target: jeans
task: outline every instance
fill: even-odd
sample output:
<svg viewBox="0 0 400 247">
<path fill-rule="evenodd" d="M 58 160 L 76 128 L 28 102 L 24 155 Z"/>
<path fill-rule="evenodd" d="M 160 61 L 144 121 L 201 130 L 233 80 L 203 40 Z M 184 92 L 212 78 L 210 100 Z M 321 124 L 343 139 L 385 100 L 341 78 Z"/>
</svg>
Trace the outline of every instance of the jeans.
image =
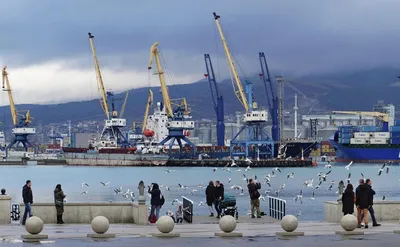
<svg viewBox="0 0 400 247">
<path fill-rule="evenodd" d="M 159 217 L 159 211 L 160 213 L 161 206 L 155 206 L 153 205 L 152 204 L 150 213 L 149 218 L 149 222 L 150 220 L 153 216 L 154 212 L 156 216 L 157 221 Z"/>
<path fill-rule="evenodd" d="M 369 213 L 370 213 L 373 224 L 374 225 L 378 224 L 377 223 L 375 216 L 373 207 L 371 205 L 368 209 Z M 362 213 L 361 217 L 361 221 L 363 220 L 364 216 Z"/>
<path fill-rule="evenodd" d="M 22 225 L 25 225 L 25 223 L 29 212 L 29 217 L 32 217 L 31 206 L 31 204 L 29 203 L 25 203 L 25 208 L 23 217 L 22 221 Z"/>
<path fill-rule="evenodd" d="M 217 216 L 220 216 L 221 215 L 220 200 L 216 199 L 214 203 L 215 209 L 217 213 Z"/>
</svg>

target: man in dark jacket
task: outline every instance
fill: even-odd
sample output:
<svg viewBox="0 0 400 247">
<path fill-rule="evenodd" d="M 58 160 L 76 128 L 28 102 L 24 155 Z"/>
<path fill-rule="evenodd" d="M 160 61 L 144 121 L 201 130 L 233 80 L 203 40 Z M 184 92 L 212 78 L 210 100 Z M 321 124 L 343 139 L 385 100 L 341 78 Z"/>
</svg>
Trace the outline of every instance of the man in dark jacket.
<svg viewBox="0 0 400 247">
<path fill-rule="evenodd" d="M 27 180 L 25 185 L 23 187 L 22 192 L 22 196 L 25 207 L 24 213 L 22 221 L 22 225 L 25 225 L 28 214 L 29 214 L 29 217 L 32 217 L 31 205 L 33 202 L 33 196 L 31 186 L 31 181 L 29 180 Z"/>
<path fill-rule="evenodd" d="M 256 209 L 257 214 L 257 218 L 261 218 L 260 205 L 260 199 L 259 201 L 260 194 L 257 189 L 261 189 L 261 185 L 260 183 L 256 183 L 252 180 L 254 179 L 249 179 L 248 189 L 250 197 L 251 205 L 251 217 L 254 218 L 255 218 L 254 212 Z"/>
<path fill-rule="evenodd" d="M 356 190 L 356 202 L 357 212 L 358 224 L 358 228 L 361 228 L 361 214 L 364 214 L 364 218 L 365 228 L 368 228 L 368 209 L 372 203 L 370 195 L 370 188 L 365 182 L 364 184 L 364 179 L 360 179 L 359 181 L 359 185 Z"/>
<path fill-rule="evenodd" d="M 215 199 L 214 203 L 217 214 L 217 218 L 220 218 L 221 214 L 221 210 L 220 205 L 221 202 L 224 198 L 224 187 L 222 183 L 219 182 L 221 181 L 216 181 L 215 184 L 215 188 L 214 193 Z"/>
<path fill-rule="evenodd" d="M 159 188 L 159 185 L 156 183 L 152 183 L 152 184 L 148 189 L 148 193 L 151 194 L 151 209 L 149 217 L 149 222 L 151 222 L 151 220 L 155 212 L 156 218 L 158 220 L 161 207 L 163 204 L 162 200 L 166 200 L 161 198 L 163 198 L 163 196 Z"/>
<path fill-rule="evenodd" d="M 367 179 L 366 182 L 366 183 L 370 188 L 370 201 L 371 205 L 369 206 L 368 210 L 371 216 L 372 222 L 373 220 L 373 225 L 374 227 L 381 226 L 381 224 L 378 224 L 376 220 L 375 213 L 374 215 L 373 202 L 373 198 L 376 193 L 375 192 L 372 188 L 372 183 L 371 179 Z M 361 222 L 364 216 L 363 214 L 362 217 Z"/>
<path fill-rule="evenodd" d="M 210 212 L 210 217 L 212 217 L 214 216 L 212 204 L 214 203 L 215 197 L 215 189 L 214 182 L 212 181 L 210 181 L 208 186 L 207 187 L 205 192 L 206 198 L 206 202 L 209 208 Z"/>
</svg>

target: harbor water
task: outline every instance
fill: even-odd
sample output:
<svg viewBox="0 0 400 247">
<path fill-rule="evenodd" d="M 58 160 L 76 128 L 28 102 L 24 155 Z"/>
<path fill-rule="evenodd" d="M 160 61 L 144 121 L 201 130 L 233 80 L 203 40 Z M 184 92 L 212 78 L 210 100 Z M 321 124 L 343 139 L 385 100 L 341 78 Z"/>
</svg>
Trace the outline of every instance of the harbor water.
<svg viewBox="0 0 400 247">
<path fill-rule="evenodd" d="M 167 168 L 174 171 L 166 173 L 166 167 L 79 167 L 57 166 L 38 166 L 34 165 L 22 166 L 0 166 L 0 187 L 6 189 L 8 194 L 12 196 L 13 203 L 18 203 L 22 201 L 21 189 L 27 179 L 31 179 L 34 198 L 33 208 L 35 202 L 53 202 L 53 191 L 57 183 L 62 184 L 68 202 L 130 201 L 132 200 L 114 193 L 114 189 L 122 187 L 124 192 L 129 190 L 134 192 L 137 200 L 138 194 L 138 184 L 141 179 L 147 185 L 155 181 L 162 186 L 161 190 L 167 200 L 160 213 L 164 214 L 169 210 L 175 211 L 177 204 L 171 205 L 174 199 L 182 200 L 182 195 L 194 201 L 194 215 L 209 215 L 208 207 L 199 202 L 205 202 L 205 188 L 210 180 L 220 180 L 224 185 L 226 193 L 236 194 L 239 217 L 247 216 L 250 207 L 248 191 L 244 175 L 248 178 L 257 176 L 262 185 L 261 194 L 266 197 L 265 191 L 269 188 L 271 196 L 275 196 L 274 192 L 279 190 L 282 184 L 286 184 L 278 195 L 287 202 L 287 214 L 298 214 L 300 220 L 323 220 L 323 201 L 337 200 L 338 183 L 341 179 L 347 184 L 346 179 L 351 172 L 351 183 L 356 186 L 362 175 L 366 178 L 371 178 L 376 192 L 375 200 L 382 200 L 383 196 L 388 200 L 400 200 L 399 182 L 400 167 L 393 164 L 387 174 L 385 169 L 379 177 L 378 175 L 381 165 L 373 165 L 353 164 L 348 171 L 343 164 L 333 164 L 331 169 L 321 166 L 309 168 L 280 168 L 281 172 L 275 171 L 275 176 L 272 175 L 273 168 L 253 168 L 247 171 L 243 168 L 231 167 L 231 173 L 220 168 L 216 169 L 203 167 Z M 332 170 L 319 189 L 315 189 L 319 182 L 318 177 L 319 172 L 325 173 Z M 240 191 L 234 191 L 230 188 L 234 185 L 243 186 L 244 194 L 240 196 Z M 268 202 L 261 200 L 261 210 L 267 213 Z M 271 187 L 264 183 L 264 178 L 267 174 L 271 175 Z M 303 185 L 304 181 L 314 179 L 312 188 Z M 302 202 L 293 200 L 302 191 Z M 289 173 L 295 173 L 294 178 L 286 178 Z M 105 188 L 100 182 L 111 182 Z M 180 190 L 178 184 L 188 187 Z M 315 193 L 315 199 L 311 199 L 313 192 Z M 86 182 L 89 186 L 83 185 L 81 184 Z M 332 190 L 328 189 L 332 183 Z M 151 197 L 147 197 L 147 204 Z M 168 185 L 170 192 L 166 189 Z"/>
</svg>

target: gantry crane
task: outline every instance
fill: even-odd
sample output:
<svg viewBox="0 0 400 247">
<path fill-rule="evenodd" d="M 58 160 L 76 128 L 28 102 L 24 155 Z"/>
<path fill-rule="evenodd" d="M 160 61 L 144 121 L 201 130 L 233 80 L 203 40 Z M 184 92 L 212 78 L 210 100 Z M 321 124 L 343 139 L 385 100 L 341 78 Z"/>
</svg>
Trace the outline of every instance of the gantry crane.
<svg viewBox="0 0 400 247">
<path fill-rule="evenodd" d="M 124 114 L 125 109 L 127 104 L 128 99 L 130 90 L 129 89 L 126 93 L 123 104 L 120 111 L 119 117 L 122 118 Z"/>
<path fill-rule="evenodd" d="M 152 107 L 153 101 L 153 93 L 151 89 L 149 89 L 149 92 L 147 101 L 146 105 L 145 112 L 143 120 L 142 129 L 142 133 L 144 133 L 147 127 L 147 121 L 150 109 L 151 105 Z"/>
<path fill-rule="evenodd" d="M 155 61 L 157 68 L 157 72 L 161 88 L 162 97 L 163 97 L 165 111 L 167 115 L 168 119 L 167 127 L 169 131 L 168 135 L 165 139 L 160 142 L 160 145 L 165 145 L 169 140 L 169 152 L 171 155 L 172 148 L 176 140 L 178 142 L 180 155 L 181 157 L 182 145 L 182 141 L 186 142 L 189 145 L 193 148 L 193 152 L 195 152 L 196 148 L 195 144 L 190 141 L 185 134 L 188 131 L 194 129 L 194 123 L 191 119 L 190 113 L 187 104 L 186 99 L 179 99 L 180 103 L 176 104 L 175 110 L 172 107 L 173 103 L 169 96 L 168 90 L 165 79 L 164 72 L 162 68 L 160 56 L 158 48 L 158 42 L 155 42 L 152 46 L 150 50 L 150 56 L 148 70 L 152 69 L 153 60 L 155 57 Z"/>
<path fill-rule="evenodd" d="M 98 147 L 101 148 L 105 147 L 110 148 L 125 147 L 129 147 L 130 145 L 126 137 L 122 133 L 120 129 L 126 127 L 126 119 L 118 117 L 118 113 L 115 109 L 114 98 L 114 94 L 105 90 L 100 68 L 98 61 L 93 39 L 95 37 L 90 33 L 88 33 L 89 37 L 89 40 L 93 56 L 97 80 L 98 88 L 101 94 L 100 102 L 106 116 L 105 124 L 103 130 L 101 134 L 100 142 L 98 143 Z M 111 100 L 111 112 L 108 104 Z"/>
<path fill-rule="evenodd" d="M 210 56 L 209 54 L 204 54 L 205 63 L 206 67 L 206 72 L 205 76 L 208 80 L 210 88 L 213 105 L 217 118 L 216 132 L 217 134 L 217 145 L 220 146 L 225 146 L 225 135 L 224 112 L 224 102 L 223 97 L 220 93 L 219 88 L 215 79 L 215 75 L 213 67 Z"/>
<path fill-rule="evenodd" d="M 280 140 L 280 132 L 279 109 L 279 98 L 276 96 L 275 91 L 275 87 L 274 87 L 271 79 L 269 70 L 268 66 L 264 52 L 260 52 L 259 55 L 260 64 L 261 68 L 261 73 L 259 74 L 264 83 L 269 109 L 269 112 L 272 119 L 272 127 L 271 132 L 272 138 L 275 142 L 279 142 Z M 269 84 L 269 88 L 268 90 L 268 86 Z"/>
<path fill-rule="evenodd" d="M 247 80 L 246 87 L 246 91 L 244 91 L 238 72 L 235 66 L 235 63 L 232 57 L 222 30 L 219 20 L 221 17 L 214 12 L 213 14 L 222 42 L 227 60 L 228 60 L 228 65 L 235 94 L 239 101 L 242 105 L 246 112 L 244 116 L 244 124 L 236 135 L 232 138 L 230 145 L 231 158 L 238 156 L 246 158 L 255 157 L 257 154 L 257 158 L 270 158 L 274 157 L 274 143 L 273 141 L 264 130 L 267 121 L 268 115 L 266 111 L 257 109 L 257 104 L 253 99 L 252 83 Z M 244 132 L 244 139 L 240 139 L 241 132 Z"/>
<path fill-rule="evenodd" d="M 31 146 L 36 154 L 36 147 L 28 140 L 28 136 L 36 133 L 35 128 L 28 127 L 32 120 L 29 110 L 25 110 L 25 114 L 19 114 L 17 110 L 13 99 L 12 90 L 10 85 L 8 76 L 7 67 L 5 66 L 2 71 L 2 85 L 3 91 L 7 91 L 9 99 L 11 114 L 14 127 L 12 130 L 12 133 L 14 136 L 11 142 L 6 146 L 5 151 L 5 156 L 8 157 L 8 153 L 9 149 L 20 144 L 22 144 L 26 152 L 28 149 Z"/>
<path fill-rule="evenodd" d="M 377 112 L 357 111 L 334 111 L 331 113 L 336 114 L 347 114 L 365 116 L 370 116 L 375 117 L 382 121 L 383 125 L 382 126 L 382 131 L 385 132 L 389 131 L 389 114 L 385 113 Z"/>
</svg>

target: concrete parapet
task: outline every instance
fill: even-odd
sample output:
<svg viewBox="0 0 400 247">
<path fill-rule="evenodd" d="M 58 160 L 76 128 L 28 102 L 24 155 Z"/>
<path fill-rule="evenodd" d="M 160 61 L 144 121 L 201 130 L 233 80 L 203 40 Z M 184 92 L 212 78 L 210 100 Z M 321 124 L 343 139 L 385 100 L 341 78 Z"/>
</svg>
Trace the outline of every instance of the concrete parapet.
<svg viewBox="0 0 400 247">
<path fill-rule="evenodd" d="M 10 212 L 11 210 L 11 196 L 5 195 L 0 195 L 0 224 L 10 224 L 11 222 Z"/>
<path fill-rule="evenodd" d="M 375 216 L 378 222 L 381 221 L 398 221 L 400 216 L 400 201 L 374 201 L 373 207 L 375 212 Z M 325 201 L 324 204 L 324 221 L 329 222 L 335 223 L 339 223 L 343 216 L 342 207 L 342 203 L 335 201 Z M 355 207 L 353 215 L 356 216 L 357 211 Z M 369 214 L 369 221 L 372 221 Z"/>
<path fill-rule="evenodd" d="M 97 203 L 64 203 L 64 211 L 63 220 L 68 224 L 90 224 L 93 219 L 97 216 L 103 216 L 107 218 L 111 224 L 122 223 L 134 223 L 143 225 L 147 223 L 147 205 L 141 205 L 131 202 L 101 202 Z M 34 203 L 32 206 L 33 215 L 40 217 L 45 224 L 56 224 L 56 209 L 54 203 Z M 24 204 L 20 204 L 20 212 L 23 213 L 25 208 Z M 10 219 L 10 211 L 8 206 L 8 218 Z M 146 210 L 142 209 L 146 207 Z"/>
</svg>

